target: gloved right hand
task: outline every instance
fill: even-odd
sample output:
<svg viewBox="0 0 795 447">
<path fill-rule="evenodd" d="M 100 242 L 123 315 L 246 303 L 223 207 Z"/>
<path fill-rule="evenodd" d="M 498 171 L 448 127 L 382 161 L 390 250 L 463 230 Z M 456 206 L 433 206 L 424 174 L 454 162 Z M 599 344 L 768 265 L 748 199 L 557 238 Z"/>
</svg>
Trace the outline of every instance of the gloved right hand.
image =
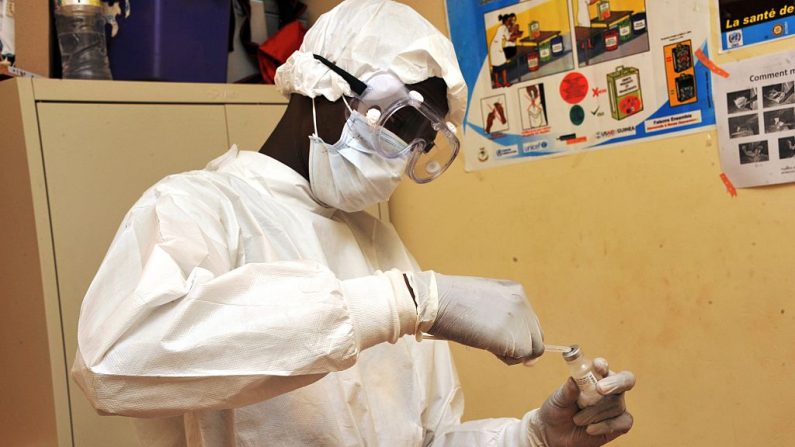
<svg viewBox="0 0 795 447">
<path fill-rule="evenodd" d="M 577 403 L 580 392 L 572 378 L 568 379 L 561 387 L 546 400 L 542 407 L 529 413 L 529 431 L 537 446 L 542 447 L 572 446 L 583 447 L 599 447 L 626 433 L 632 428 L 633 418 L 626 408 L 624 394 L 634 387 L 636 378 L 632 372 L 626 371 L 616 373 L 609 370 L 607 361 L 601 358 L 595 358 L 593 364 L 596 372 L 605 378 L 598 381 L 595 389 L 604 397 L 596 404 L 581 410 Z"/>
<path fill-rule="evenodd" d="M 511 281 L 459 276 L 449 276 L 430 271 L 408 274 L 413 277 L 413 286 L 417 301 L 419 317 L 419 329 L 434 336 L 491 352 L 507 364 L 515 364 L 539 357 L 544 352 L 543 335 L 538 319 L 528 301 L 521 285 Z"/>
</svg>

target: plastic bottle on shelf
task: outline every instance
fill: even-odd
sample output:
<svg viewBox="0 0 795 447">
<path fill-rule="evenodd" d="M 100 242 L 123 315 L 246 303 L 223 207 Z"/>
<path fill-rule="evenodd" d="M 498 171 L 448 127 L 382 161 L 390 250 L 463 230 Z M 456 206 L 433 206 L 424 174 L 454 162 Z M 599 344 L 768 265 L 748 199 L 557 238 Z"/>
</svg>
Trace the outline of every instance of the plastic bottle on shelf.
<svg viewBox="0 0 795 447">
<path fill-rule="evenodd" d="M 56 2 L 55 16 L 56 28 L 62 61 L 63 79 L 112 79 L 107 52 L 105 28 L 105 21 L 100 0 L 61 0 Z"/>
</svg>

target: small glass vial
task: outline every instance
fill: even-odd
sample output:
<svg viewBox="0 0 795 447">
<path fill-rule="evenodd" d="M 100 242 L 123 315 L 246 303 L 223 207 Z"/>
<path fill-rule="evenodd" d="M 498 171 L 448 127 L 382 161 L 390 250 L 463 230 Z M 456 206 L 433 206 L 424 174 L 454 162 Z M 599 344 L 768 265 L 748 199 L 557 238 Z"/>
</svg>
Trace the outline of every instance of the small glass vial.
<svg viewBox="0 0 795 447">
<path fill-rule="evenodd" d="M 603 396 L 599 394 L 596 388 L 597 381 L 603 378 L 594 370 L 592 361 L 584 356 L 581 349 L 578 345 L 573 345 L 569 352 L 563 353 L 563 357 L 569 368 L 570 373 L 580 390 L 580 395 L 578 399 L 578 404 L 582 409 L 596 404 Z"/>
</svg>

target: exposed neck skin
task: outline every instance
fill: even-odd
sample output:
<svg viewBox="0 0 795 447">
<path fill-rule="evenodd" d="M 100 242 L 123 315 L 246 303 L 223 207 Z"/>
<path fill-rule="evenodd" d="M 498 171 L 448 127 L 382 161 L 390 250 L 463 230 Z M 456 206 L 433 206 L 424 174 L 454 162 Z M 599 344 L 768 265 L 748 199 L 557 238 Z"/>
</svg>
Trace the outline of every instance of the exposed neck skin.
<svg viewBox="0 0 795 447">
<path fill-rule="evenodd" d="M 274 130 L 258 152 L 271 157 L 290 167 L 309 181 L 309 158 L 310 142 L 309 138 L 315 131 L 313 122 L 312 99 L 298 94 L 292 94 L 285 112 Z M 317 97 L 315 101 L 317 118 L 318 134 L 325 142 L 333 144 L 339 140 L 346 118 L 344 103 L 340 100 L 332 103 L 323 97 Z"/>
</svg>

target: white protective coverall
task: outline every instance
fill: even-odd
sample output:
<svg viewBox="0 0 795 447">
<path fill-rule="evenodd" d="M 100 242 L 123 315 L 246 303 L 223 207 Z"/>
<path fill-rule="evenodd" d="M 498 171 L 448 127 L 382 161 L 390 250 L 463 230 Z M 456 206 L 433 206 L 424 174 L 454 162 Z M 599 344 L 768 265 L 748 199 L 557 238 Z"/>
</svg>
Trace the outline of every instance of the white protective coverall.
<svg viewBox="0 0 795 447">
<path fill-rule="evenodd" d="M 395 312 L 385 311 L 395 294 L 408 294 L 401 276 L 378 273 L 392 269 L 415 272 L 418 268 L 393 228 L 364 212 L 346 213 L 321 206 L 312 196 L 308 182 L 292 169 L 267 156 L 234 148 L 202 170 L 169 176 L 150 188 L 127 214 L 83 302 L 78 333 L 79 348 L 72 374 L 92 403 L 101 412 L 145 418 L 138 421 L 142 445 L 150 447 L 169 446 L 537 446 L 528 430 L 533 411 L 520 420 L 506 418 L 459 423 L 464 403 L 447 343 L 405 337 L 367 347 L 394 334 Z"/>
<path fill-rule="evenodd" d="M 84 300 L 78 330 L 78 348 L 72 375 L 100 412 L 137 417 L 144 447 L 176 446 L 537 446 L 534 411 L 519 419 L 496 419 L 460 423 L 463 401 L 447 343 L 403 337 L 417 329 L 404 327 L 407 321 L 417 321 L 417 311 L 400 272 L 419 270 L 392 227 L 362 212 L 348 213 L 322 206 L 313 195 L 308 181 L 292 169 L 265 155 L 233 149 L 201 170 L 167 177 L 148 190 L 127 214 Z M 333 101 L 350 92 L 348 84 L 312 56 L 320 54 L 362 80 L 387 68 L 408 85 L 436 76 L 446 82 L 450 120 L 460 125 L 466 109 L 467 90 L 450 41 L 410 7 L 386 0 L 346 0 L 318 19 L 300 47 L 276 73 L 277 86 L 284 94 L 321 95 Z"/>
</svg>

